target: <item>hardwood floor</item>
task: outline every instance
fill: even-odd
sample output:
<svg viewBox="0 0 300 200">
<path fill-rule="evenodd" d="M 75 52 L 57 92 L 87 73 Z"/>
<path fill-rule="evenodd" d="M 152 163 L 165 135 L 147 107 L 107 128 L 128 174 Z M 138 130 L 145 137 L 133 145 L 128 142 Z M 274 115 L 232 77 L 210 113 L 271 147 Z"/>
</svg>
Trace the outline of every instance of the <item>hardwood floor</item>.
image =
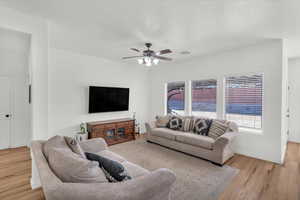
<svg viewBox="0 0 300 200">
<path fill-rule="evenodd" d="M 240 169 L 240 173 L 238 174 L 220 197 L 219 200 L 300 200 L 300 144 L 290 143 L 288 145 L 287 153 L 284 166 L 240 155 L 237 155 L 226 164 L 239 169 Z M 0 151 L 0 200 L 44 200 L 42 189 L 31 190 L 30 184 L 31 168 L 30 152 L 29 149 L 24 147 L 25 148 L 20 148 Z"/>
<path fill-rule="evenodd" d="M 41 189 L 35 190 L 31 190 L 30 182 L 31 172 L 31 164 L 30 151 L 26 146 L 21 148 L 12 149 L 6 150 L 1 150 L 0 153 L 0 199 L 3 200 L 43 200 L 44 196 Z"/>
<path fill-rule="evenodd" d="M 265 161 L 238 155 L 231 159 L 227 164 L 233 167 L 240 169 L 240 173 L 236 176 L 228 188 L 224 192 L 218 200 L 300 200 L 300 144 L 294 143 L 289 143 L 287 150 L 284 164 L 280 165 Z"/>
</svg>

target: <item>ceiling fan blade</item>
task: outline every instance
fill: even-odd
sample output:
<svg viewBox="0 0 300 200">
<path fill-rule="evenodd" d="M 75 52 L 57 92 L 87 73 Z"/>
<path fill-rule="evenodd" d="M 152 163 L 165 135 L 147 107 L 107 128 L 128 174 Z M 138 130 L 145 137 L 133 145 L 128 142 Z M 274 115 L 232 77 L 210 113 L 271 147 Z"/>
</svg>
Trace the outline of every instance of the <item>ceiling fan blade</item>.
<svg viewBox="0 0 300 200">
<path fill-rule="evenodd" d="M 139 52 L 141 51 L 135 48 L 129 48 L 132 50 L 138 52 Z"/>
<path fill-rule="evenodd" d="M 122 57 L 122 59 L 127 59 L 136 58 L 145 57 L 143 56 L 130 56 L 128 57 Z"/>
<path fill-rule="evenodd" d="M 191 52 L 189 51 L 181 51 L 180 54 L 185 55 L 191 54 Z"/>
<path fill-rule="evenodd" d="M 157 51 L 157 55 L 161 55 L 171 53 L 173 52 L 169 49 L 164 49 L 166 50 L 162 50 L 158 52 Z"/>
<path fill-rule="evenodd" d="M 161 60 L 170 61 L 171 61 L 174 59 L 166 57 L 156 55 L 152 56 Z"/>
</svg>

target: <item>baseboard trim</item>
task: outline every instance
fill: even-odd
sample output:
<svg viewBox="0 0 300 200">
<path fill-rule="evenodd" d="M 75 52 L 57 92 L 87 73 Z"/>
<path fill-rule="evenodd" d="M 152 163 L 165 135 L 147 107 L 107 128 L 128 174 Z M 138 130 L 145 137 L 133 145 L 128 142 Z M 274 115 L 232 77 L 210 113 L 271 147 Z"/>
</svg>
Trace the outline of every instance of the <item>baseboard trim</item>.
<svg viewBox="0 0 300 200">
<path fill-rule="evenodd" d="M 41 188 L 41 185 L 39 184 L 34 183 L 33 179 L 31 177 L 30 182 L 32 190 Z"/>
</svg>

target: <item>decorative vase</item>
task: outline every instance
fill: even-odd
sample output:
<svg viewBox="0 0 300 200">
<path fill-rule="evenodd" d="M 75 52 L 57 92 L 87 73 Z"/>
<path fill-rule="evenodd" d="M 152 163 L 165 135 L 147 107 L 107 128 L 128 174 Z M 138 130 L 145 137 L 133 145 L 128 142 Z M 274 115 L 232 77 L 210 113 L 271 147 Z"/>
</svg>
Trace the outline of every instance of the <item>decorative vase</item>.
<svg viewBox="0 0 300 200">
<path fill-rule="evenodd" d="M 80 132 L 75 135 L 75 139 L 78 141 L 84 141 L 88 139 L 88 133 L 84 133 Z"/>
</svg>

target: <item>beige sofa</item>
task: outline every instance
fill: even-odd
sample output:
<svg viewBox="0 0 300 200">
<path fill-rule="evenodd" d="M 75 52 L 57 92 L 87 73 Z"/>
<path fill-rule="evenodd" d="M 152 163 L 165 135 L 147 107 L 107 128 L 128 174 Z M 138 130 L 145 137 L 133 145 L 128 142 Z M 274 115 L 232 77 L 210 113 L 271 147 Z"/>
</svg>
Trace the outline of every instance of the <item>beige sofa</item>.
<svg viewBox="0 0 300 200">
<path fill-rule="evenodd" d="M 121 162 L 133 178 L 133 179 L 117 183 L 64 183 L 52 172 L 44 155 L 42 149 L 43 143 L 46 141 L 33 141 L 31 147 L 32 152 L 42 185 L 43 191 L 47 200 L 142 200 L 169 200 L 170 189 L 175 180 L 175 176 L 169 169 L 159 169 L 151 172 L 141 167 L 129 162 L 124 158 L 108 150 L 107 145 L 103 139 L 92 139 L 80 143 L 81 148 L 86 152 L 97 153 L 104 155 L 120 162 Z"/>
<path fill-rule="evenodd" d="M 222 165 L 235 154 L 232 148 L 232 143 L 234 139 L 238 132 L 238 127 L 234 122 L 230 122 L 226 121 L 228 124 L 229 128 L 227 132 L 215 140 L 211 137 L 200 135 L 190 132 L 185 132 L 171 129 L 167 128 L 161 128 L 157 127 L 155 122 L 146 123 L 147 137 L 147 141 L 161 145 L 167 147 L 208 160 L 218 165 Z"/>
</svg>

